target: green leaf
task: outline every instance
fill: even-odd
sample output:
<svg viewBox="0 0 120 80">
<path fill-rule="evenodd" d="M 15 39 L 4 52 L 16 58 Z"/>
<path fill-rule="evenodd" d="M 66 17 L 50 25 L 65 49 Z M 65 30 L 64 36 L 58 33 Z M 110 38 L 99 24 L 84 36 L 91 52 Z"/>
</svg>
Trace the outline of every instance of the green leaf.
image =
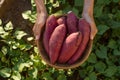
<svg viewBox="0 0 120 80">
<path fill-rule="evenodd" d="M 98 34 L 100 35 L 104 35 L 102 34 L 104 33 L 110 28 L 108 26 L 104 25 L 99 25 L 97 26 L 98 30 Z"/>
<path fill-rule="evenodd" d="M 95 65 L 96 72 L 97 70 L 99 73 L 103 73 L 106 67 L 105 63 L 104 63 L 100 61 L 99 63 L 98 61 Z"/>
<path fill-rule="evenodd" d="M 69 5 L 67 5 L 63 11 L 65 13 L 69 12 L 70 10 L 71 12 L 72 7 Z"/>
<path fill-rule="evenodd" d="M 55 13 L 54 14 L 55 16 L 59 16 L 63 15 L 63 11 L 61 10 L 60 10 Z"/>
<path fill-rule="evenodd" d="M 33 79 L 37 79 L 38 71 L 38 69 L 34 67 L 34 68 L 28 71 L 29 77 L 30 75 Z"/>
<path fill-rule="evenodd" d="M 74 7 L 73 6 L 72 10 L 77 16 L 79 14 L 79 10 Z"/>
<path fill-rule="evenodd" d="M 50 76 L 52 75 L 48 72 L 45 73 L 45 71 L 42 75 L 43 79 L 46 80 L 55 80 Z"/>
<path fill-rule="evenodd" d="M 97 1 L 96 5 L 100 5 L 111 4 L 109 3 L 113 0 L 97 0 Z"/>
<path fill-rule="evenodd" d="M 102 15 L 103 9 L 104 6 L 102 5 L 98 6 L 96 6 L 94 10 L 95 10 L 95 17 L 100 17 Z"/>
<path fill-rule="evenodd" d="M 85 77 L 85 79 L 83 80 L 90 80 L 89 77 Z"/>
<path fill-rule="evenodd" d="M 120 0 L 114 0 L 112 1 L 116 3 L 120 2 Z"/>
<path fill-rule="evenodd" d="M 115 21 L 111 20 L 112 21 L 108 21 L 109 24 L 112 29 L 119 28 L 120 28 L 120 22 L 119 21 Z"/>
<path fill-rule="evenodd" d="M 24 45 L 20 45 L 19 48 L 22 50 L 26 50 L 26 51 L 31 49 L 33 46 L 28 44 L 22 44 Z"/>
<path fill-rule="evenodd" d="M 91 63 L 96 63 L 97 62 L 96 55 L 93 53 L 92 52 L 87 61 Z"/>
<path fill-rule="evenodd" d="M 83 6 L 83 4 L 84 0 L 79 1 L 81 0 L 74 0 L 75 7 L 76 6 Z"/>
<path fill-rule="evenodd" d="M 4 68 L 0 70 L 0 75 L 5 78 L 10 77 L 11 73 L 11 69 L 9 68 Z"/>
<path fill-rule="evenodd" d="M 120 28 L 116 28 L 112 30 L 112 35 L 110 36 L 115 37 L 116 37 L 120 38 L 119 34 L 120 36 Z M 119 42 L 118 40 L 117 42 Z"/>
<path fill-rule="evenodd" d="M 17 71 L 13 71 L 11 78 L 14 80 L 21 80 L 21 76 L 19 72 Z"/>
<path fill-rule="evenodd" d="M 111 39 L 110 41 L 109 39 L 109 42 L 107 46 L 112 49 L 116 49 L 117 48 L 117 44 L 115 40 Z"/>
<path fill-rule="evenodd" d="M 120 56 L 120 50 L 116 49 L 113 51 L 114 56 L 115 55 L 116 56 Z"/>
<path fill-rule="evenodd" d="M 62 74 L 63 75 L 59 75 L 57 79 L 58 80 L 67 80 L 66 76 Z"/>
<path fill-rule="evenodd" d="M 88 74 L 86 70 L 84 68 L 83 70 L 79 70 L 79 73 L 81 77 L 82 78 L 86 77 L 86 74 Z"/>
<path fill-rule="evenodd" d="M 86 70 L 87 70 L 87 72 L 91 73 L 94 69 L 94 67 L 92 66 L 88 66 Z"/>
<path fill-rule="evenodd" d="M 95 72 L 93 72 L 89 74 L 89 80 L 97 80 L 97 77 Z"/>
<path fill-rule="evenodd" d="M 107 59 L 107 47 L 106 47 L 102 45 L 101 44 L 100 49 L 97 49 L 96 52 L 97 57 L 104 59 L 104 58 Z"/>
<path fill-rule="evenodd" d="M 106 69 L 104 74 L 106 75 L 104 76 L 111 77 L 114 75 L 115 75 L 115 74 L 117 71 L 117 67 L 115 66 L 109 66 L 108 69 Z"/>
</svg>

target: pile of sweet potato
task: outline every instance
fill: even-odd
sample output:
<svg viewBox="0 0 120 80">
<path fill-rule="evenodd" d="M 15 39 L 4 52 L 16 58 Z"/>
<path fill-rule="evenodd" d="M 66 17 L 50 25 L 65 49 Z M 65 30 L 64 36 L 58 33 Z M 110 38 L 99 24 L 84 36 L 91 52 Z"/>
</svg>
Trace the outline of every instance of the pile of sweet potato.
<svg viewBox="0 0 120 80">
<path fill-rule="evenodd" d="M 44 49 L 45 47 L 46 52 L 49 57 L 51 63 L 53 64 L 57 63 L 64 64 L 72 64 L 76 62 L 76 61 L 82 57 L 82 55 L 84 52 L 86 48 L 89 41 L 90 32 L 90 28 L 89 24 L 84 20 L 86 19 L 80 18 L 80 19 L 72 12 L 68 12 L 68 14 L 66 14 L 66 16 L 59 17 L 59 18 L 53 15 L 50 15 L 47 20 L 46 22 L 45 29 L 43 37 Z"/>
</svg>

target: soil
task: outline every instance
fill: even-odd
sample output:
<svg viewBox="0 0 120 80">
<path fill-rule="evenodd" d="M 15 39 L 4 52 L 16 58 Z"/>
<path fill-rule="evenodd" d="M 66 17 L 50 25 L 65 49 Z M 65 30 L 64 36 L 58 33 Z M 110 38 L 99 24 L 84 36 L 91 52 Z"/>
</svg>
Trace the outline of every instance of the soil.
<svg viewBox="0 0 120 80">
<path fill-rule="evenodd" d="M 31 10 L 32 6 L 31 4 L 31 0 L 0 0 L 0 19 L 2 20 L 2 24 L 3 26 L 10 21 L 12 22 L 14 29 L 19 28 L 23 30 L 31 36 L 33 35 L 32 30 L 32 28 L 33 24 L 27 20 L 25 20 L 22 16 L 22 14 L 24 11 Z"/>
</svg>

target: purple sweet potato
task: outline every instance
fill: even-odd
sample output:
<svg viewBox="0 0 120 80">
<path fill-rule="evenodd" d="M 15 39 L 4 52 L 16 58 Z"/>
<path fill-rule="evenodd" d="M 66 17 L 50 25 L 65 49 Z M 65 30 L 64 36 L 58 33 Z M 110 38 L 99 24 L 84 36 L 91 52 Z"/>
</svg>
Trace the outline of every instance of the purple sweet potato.
<svg viewBox="0 0 120 80">
<path fill-rule="evenodd" d="M 72 12 L 68 12 L 67 17 L 67 24 L 68 34 L 70 34 L 77 31 L 77 27 L 78 21 L 77 16 Z"/>
<path fill-rule="evenodd" d="M 80 44 L 78 49 L 72 57 L 68 62 L 70 64 L 72 64 L 76 62 L 82 55 L 85 50 L 89 40 L 90 34 L 90 27 L 88 23 L 83 19 L 81 19 L 80 18 L 78 27 L 79 31 L 81 31 L 83 35 L 83 39 L 81 43 L 82 44 Z"/>
<path fill-rule="evenodd" d="M 49 55 L 50 59 L 50 61 L 52 64 L 56 64 L 54 63 L 56 62 L 60 52 L 62 45 L 66 35 L 66 26 L 64 24 L 60 24 L 62 25 L 57 26 L 51 36 L 49 43 L 49 53 L 50 57 Z"/>
<path fill-rule="evenodd" d="M 73 55 L 79 46 L 82 40 L 82 37 L 81 32 L 75 32 L 71 34 L 66 38 L 66 39 L 63 44 L 60 54 L 59 59 L 58 57 L 58 62 L 61 63 L 66 63 Z"/>
<path fill-rule="evenodd" d="M 57 21 L 58 25 L 63 24 L 67 25 L 66 24 L 66 17 L 64 16 L 57 19 Z"/>
<path fill-rule="evenodd" d="M 49 56 L 49 41 L 52 33 L 57 26 L 58 25 L 57 22 L 57 18 L 53 15 L 51 15 L 47 18 L 45 30 L 43 38 L 43 42 L 44 46 L 45 49 Z"/>
</svg>

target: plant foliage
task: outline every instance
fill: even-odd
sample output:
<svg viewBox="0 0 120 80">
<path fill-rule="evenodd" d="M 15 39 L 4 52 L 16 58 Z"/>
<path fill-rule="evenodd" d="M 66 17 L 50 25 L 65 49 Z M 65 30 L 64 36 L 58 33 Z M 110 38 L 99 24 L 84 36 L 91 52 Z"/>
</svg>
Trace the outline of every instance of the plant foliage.
<svg viewBox="0 0 120 80">
<path fill-rule="evenodd" d="M 24 41 L 24 39 L 23 38 L 28 34 L 23 31 L 19 29 L 14 30 L 10 21 L 4 28 L 1 21 L 0 22 L 0 80 L 8 80 L 6 79 L 13 80 L 81 80 L 119 80 L 120 78 L 120 0 L 95 0 L 94 12 L 94 16 L 95 20 L 98 30 L 98 32 L 94 40 L 94 43 L 93 48 L 91 54 L 86 62 L 79 67 L 74 69 L 64 70 L 58 70 L 46 65 L 46 64 L 41 58 L 39 55 L 37 48 L 35 45 L 29 44 L 29 41 L 31 41 L 35 38 L 32 37 L 27 37 L 28 42 Z M 83 4 L 84 0 L 45 0 L 45 4 L 49 15 L 52 14 L 60 15 L 61 14 L 65 14 L 69 11 L 71 11 L 75 12 L 78 17 L 81 17 L 82 10 L 83 8 Z M 27 11 L 22 14 L 25 19 L 29 19 L 32 23 L 34 23 L 36 18 L 36 9 L 35 4 L 33 0 L 31 0 L 32 6 L 32 11 Z"/>
</svg>

